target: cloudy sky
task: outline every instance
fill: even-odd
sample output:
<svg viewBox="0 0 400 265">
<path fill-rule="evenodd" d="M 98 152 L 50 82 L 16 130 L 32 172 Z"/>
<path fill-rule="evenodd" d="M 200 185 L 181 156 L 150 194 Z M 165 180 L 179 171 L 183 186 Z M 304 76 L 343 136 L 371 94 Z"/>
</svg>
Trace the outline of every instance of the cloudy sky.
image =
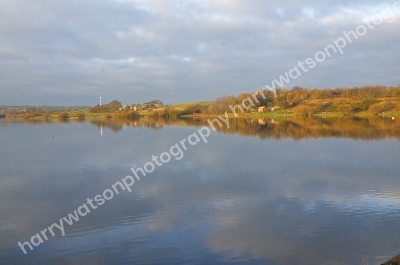
<svg viewBox="0 0 400 265">
<path fill-rule="evenodd" d="M 66 105 L 96 105 L 101 95 L 104 103 L 116 99 L 124 103 L 142 102 L 154 99 L 160 99 L 168 104 L 181 102 L 211 100 L 223 95 L 254 91 L 264 86 L 316 53 L 343 36 L 343 31 L 355 30 L 358 26 L 380 14 L 386 8 L 395 12 L 393 1 L 295 0 L 280 1 L 272 0 L 84 0 L 53 0 L 0 0 L 0 105 Z M 312 88 L 359 86 L 368 84 L 395 85 L 400 83 L 398 64 L 400 60 L 400 37 L 398 33 L 400 13 L 393 19 L 387 10 L 382 23 L 368 30 L 366 34 L 345 47 L 343 55 L 337 53 L 287 85 L 288 89 L 296 85 Z"/>
</svg>

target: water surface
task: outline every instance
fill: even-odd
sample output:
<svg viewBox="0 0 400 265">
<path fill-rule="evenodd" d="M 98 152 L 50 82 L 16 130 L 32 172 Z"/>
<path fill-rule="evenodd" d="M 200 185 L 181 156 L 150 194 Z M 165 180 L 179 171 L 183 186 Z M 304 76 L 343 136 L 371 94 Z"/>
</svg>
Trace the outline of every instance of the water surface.
<svg viewBox="0 0 400 265">
<path fill-rule="evenodd" d="M 0 264 L 264 264 L 379 264 L 400 252 L 400 165 L 400 125 L 398 120 L 378 118 L 370 119 L 320 119 L 274 120 L 259 119 L 231 120 L 230 127 L 217 128 L 207 139 L 187 148 L 181 160 L 172 159 L 132 185 L 132 192 L 123 191 L 70 226 L 66 224 L 64 237 L 56 228 L 55 235 L 24 254 L 17 243 L 25 241 L 68 214 L 124 177 L 132 174 L 130 168 L 143 167 L 154 155 L 158 156 L 207 124 L 204 120 L 157 120 L 37 123 L 12 120 L 0 120 Z"/>
</svg>

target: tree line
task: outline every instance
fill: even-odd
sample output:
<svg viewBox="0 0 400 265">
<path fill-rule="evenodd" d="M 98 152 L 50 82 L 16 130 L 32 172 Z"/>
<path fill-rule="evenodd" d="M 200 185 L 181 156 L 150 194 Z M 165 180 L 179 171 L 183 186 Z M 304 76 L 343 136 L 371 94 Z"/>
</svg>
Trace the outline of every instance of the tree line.
<svg viewBox="0 0 400 265">
<path fill-rule="evenodd" d="M 256 95 L 257 100 L 253 100 L 254 106 L 243 111 L 247 113 L 257 111 L 257 107 L 264 106 L 270 108 L 285 110 L 289 110 L 302 116 L 316 113 L 327 112 L 338 112 L 348 114 L 362 112 L 369 112 L 376 114 L 386 111 L 395 110 L 399 110 L 400 85 L 395 87 L 377 86 L 367 86 L 351 88 L 342 88 L 312 89 L 296 86 L 291 89 L 280 88 L 276 90 L 277 97 L 270 91 L 263 90 Z M 229 95 L 221 97 L 208 104 L 194 104 L 189 106 L 178 114 L 180 115 L 207 114 L 205 115 L 215 114 L 232 113 L 232 109 L 230 106 L 241 104 L 248 98 L 252 99 L 253 93 L 242 93 L 236 96 Z"/>
</svg>

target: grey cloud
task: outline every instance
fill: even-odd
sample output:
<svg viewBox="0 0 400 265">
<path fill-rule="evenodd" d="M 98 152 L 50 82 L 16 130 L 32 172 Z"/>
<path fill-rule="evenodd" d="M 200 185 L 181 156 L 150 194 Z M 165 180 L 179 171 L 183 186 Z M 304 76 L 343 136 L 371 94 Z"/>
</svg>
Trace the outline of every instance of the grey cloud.
<svg viewBox="0 0 400 265">
<path fill-rule="evenodd" d="M 183 101 L 211 100 L 219 96 L 258 89 L 296 65 L 298 61 L 312 56 L 342 35 L 342 31 L 354 30 L 362 21 L 392 4 L 373 1 L 284 1 L 148 1 L 144 0 L 118 1 L 59 1 L 37 0 L 29 2 L 17 0 L 12 2 L 0 1 L 0 104 L 34 104 L 37 100 L 39 104 L 80 105 L 96 105 L 98 95 L 103 95 L 106 100 L 132 98 L 132 101 L 144 101 L 158 97 L 168 103 Z M 397 21 L 391 24 L 384 23 L 347 47 L 345 55 L 331 58 L 288 86 L 297 85 L 312 87 L 352 86 L 370 84 L 397 85 L 399 80 L 395 65 L 398 60 L 397 45 L 399 41 Z M 353 65 L 352 76 L 348 76 L 348 64 Z"/>
</svg>

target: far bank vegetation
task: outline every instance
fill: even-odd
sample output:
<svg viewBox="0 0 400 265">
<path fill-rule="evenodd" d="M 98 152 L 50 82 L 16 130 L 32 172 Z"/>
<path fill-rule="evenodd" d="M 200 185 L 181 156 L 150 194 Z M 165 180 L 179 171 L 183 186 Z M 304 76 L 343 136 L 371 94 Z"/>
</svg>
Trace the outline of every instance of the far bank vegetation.
<svg viewBox="0 0 400 265">
<path fill-rule="evenodd" d="M 222 114 L 226 112 L 229 114 L 247 114 L 257 112 L 259 107 L 265 107 L 270 111 L 274 111 L 278 110 L 285 113 L 291 113 L 297 116 L 308 116 L 321 113 L 327 114 L 339 113 L 344 115 L 365 114 L 375 115 L 387 112 L 400 112 L 400 85 L 396 87 L 374 86 L 368 86 L 352 88 L 318 89 L 309 89 L 296 86 L 290 90 L 286 89 L 277 89 L 277 97 L 270 91 L 263 91 L 264 97 L 259 92 L 256 97 L 257 101 L 252 97 L 253 93 L 243 93 L 236 96 L 224 96 L 208 104 L 191 104 L 179 113 L 179 115 L 209 115 Z M 232 106 L 245 105 L 251 107 L 233 109 Z M 252 99 L 250 104 L 248 99 Z"/>
<path fill-rule="evenodd" d="M 298 116 L 327 115 L 343 115 L 347 116 L 356 115 L 400 115 L 400 85 L 395 87 L 377 86 L 367 86 L 351 88 L 342 88 L 312 89 L 296 86 L 291 89 L 277 89 L 277 97 L 270 91 L 259 91 L 254 98 L 254 93 L 242 93 L 236 96 L 227 95 L 210 102 L 186 103 L 163 107 L 161 101 L 156 100 L 154 106 L 149 103 L 146 109 L 136 109 L 137 104 L 128 107 L 117 100 L 113 100 L 107 104 L 99 105 L 85 109 L 69 109 L 51 110 L 38 107 L 30 107 L 23 109 L 11 109 L 1 110 L 1 114 L 5 114 L 6 118 L 40 119 L 45 120 L 57 119 L 65 121 L 71 119 L 81 120 L 90 119 L 134 119 L 140 116 L 145 116 L 165 118 L 173 118 L 187 116 L 199 116 L 218 115 L 226 113 L 244 115 L 266 115 L 273 114 Z M 259 112 L 260 106 L 263 111 Z"/>
</svg>

